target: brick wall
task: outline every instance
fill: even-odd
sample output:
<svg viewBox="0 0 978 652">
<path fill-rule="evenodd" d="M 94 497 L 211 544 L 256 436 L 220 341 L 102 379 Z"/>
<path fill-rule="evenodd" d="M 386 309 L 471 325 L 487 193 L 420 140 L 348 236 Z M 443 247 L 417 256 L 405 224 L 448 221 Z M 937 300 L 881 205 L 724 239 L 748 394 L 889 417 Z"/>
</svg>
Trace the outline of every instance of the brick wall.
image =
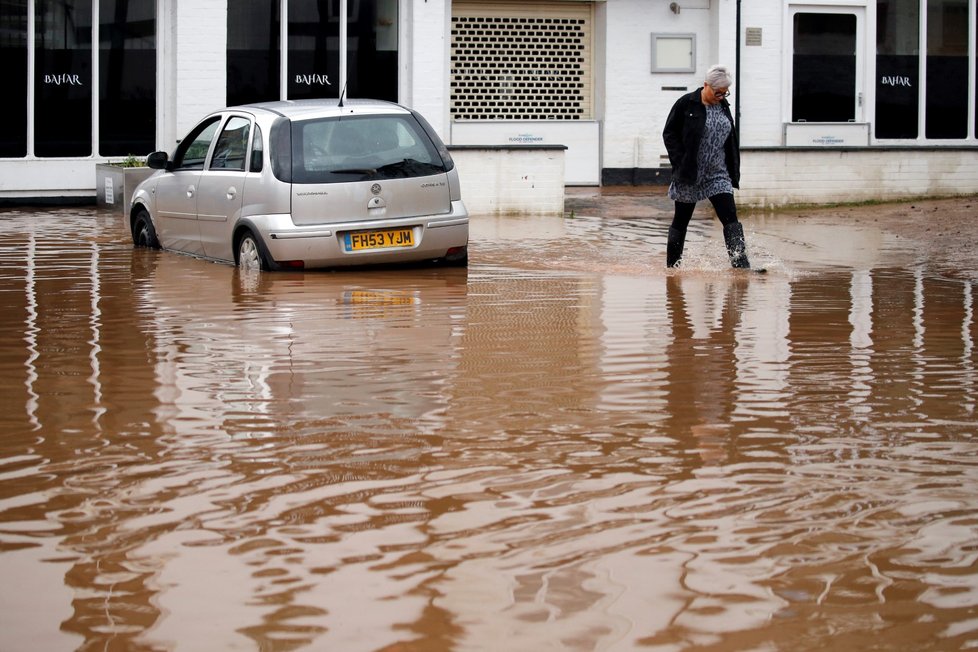
<svg viewBox="0 0 978 652">
<path fill-rule="evenodd" d="M 739 204 L 753 206 L 775 206 L 787 204 L 812 204 L 905 199 L 926 196 L 978 195 L 978 158 L 974 149 L 863 148 L 839 150 L 777 149 L 748 149 L 742 152 L 742 172 L 741 187 L 737 195 Z"/>
</svg>

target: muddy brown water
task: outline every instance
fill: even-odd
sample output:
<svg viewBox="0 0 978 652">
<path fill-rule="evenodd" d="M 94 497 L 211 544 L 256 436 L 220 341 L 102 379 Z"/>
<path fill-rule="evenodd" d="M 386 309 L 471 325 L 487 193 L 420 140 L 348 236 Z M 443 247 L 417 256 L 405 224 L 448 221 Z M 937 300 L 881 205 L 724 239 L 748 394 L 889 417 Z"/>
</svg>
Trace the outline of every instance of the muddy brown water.
<svg viewBox="0 0 978 652">
<path fill-rule="evenodd" d="M 257 275 L 171 253 L 133 250 L 121 220 L 87 207 L 0 212 L 0 650 L 958 650 L 978 646 L 978 471 L 974 224 L 964 220 L 941 247 L 909 218 L 910 207 L 749 216 L 745 221 L 751 253 L 766 275 L 727 270 L 715 221 L 702 214 L 691 225 L 685 270 L 662 270 L 667 215 L 582 197 L 567 218 L 476 218 L 469 269 L 417 269 Z"/>
</svg>

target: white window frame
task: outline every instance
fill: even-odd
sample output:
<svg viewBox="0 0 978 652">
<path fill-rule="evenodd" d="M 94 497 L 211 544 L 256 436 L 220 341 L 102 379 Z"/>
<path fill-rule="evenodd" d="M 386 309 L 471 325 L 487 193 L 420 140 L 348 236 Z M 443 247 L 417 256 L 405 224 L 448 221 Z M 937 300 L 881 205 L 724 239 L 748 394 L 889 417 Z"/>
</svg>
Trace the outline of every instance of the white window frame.
<svg viewBox="0 0 978 652">
<path fill-rule="evenodd" d="M 791 124 L 792 108 L 794 33 L 794 16 L 799 13 L 854 14 L 856 18 L 856 71 L 855 94 L 856 102 L 854 122 L 861 123 L 866 121 L 868 98 L 866 86 L 868 62 L 871 58 L 867 48 L 867 14 L 865 2 L 820 2 L 816 1 L 811 2 L 786 4 L 784 12 L 784 33 L 782 57 L 783 65 L 782 75 L 784 92 L 782 98 L 782 123 Z M 875 57 L 875 40 L 872 53 Z"/>
</svg>

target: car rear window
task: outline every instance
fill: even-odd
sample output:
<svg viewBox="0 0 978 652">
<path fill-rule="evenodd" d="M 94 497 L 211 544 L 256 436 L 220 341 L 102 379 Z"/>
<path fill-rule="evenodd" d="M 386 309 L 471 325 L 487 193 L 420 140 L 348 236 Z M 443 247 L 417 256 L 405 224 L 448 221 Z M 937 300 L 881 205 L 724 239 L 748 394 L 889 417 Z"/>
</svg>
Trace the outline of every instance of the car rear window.
<svg viewBox="0 0 978 652">
<path fill-rule="evenodd" d="M 412 115 L 350 116 L 294 122 L 292 126 L 292 182 L 297 183 L 337 183 L 378 179 L 389 179 L 428 176 L 445 172 L 450 169 L 427 133 Z"/>
</svg>

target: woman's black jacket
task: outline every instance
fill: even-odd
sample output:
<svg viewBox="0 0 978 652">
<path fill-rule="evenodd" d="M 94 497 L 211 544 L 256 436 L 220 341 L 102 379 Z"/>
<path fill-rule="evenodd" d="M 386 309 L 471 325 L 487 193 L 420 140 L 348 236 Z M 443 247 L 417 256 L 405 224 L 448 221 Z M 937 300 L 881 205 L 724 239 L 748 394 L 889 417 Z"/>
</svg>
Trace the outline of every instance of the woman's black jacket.
<svg viewBox="0 0 978 652">
<path fill-rule="evenodd" d="M 672 167 L 673 179 L 690 185 L 695 183 L 697 178 L 697 156 L 706 121 L 706 109 L 701 100 L 702 87 L 679 98 L 674 105 L 667 119 L 663 133 L 663 138 Z M 733 187 L 739 188 L 740 170 L 740 156 L 737 135 L 727 100 L 723 99 L 720 103 L 732 127 L 730 135 L 724 145 L 726 165 Z"/>
</svg>

